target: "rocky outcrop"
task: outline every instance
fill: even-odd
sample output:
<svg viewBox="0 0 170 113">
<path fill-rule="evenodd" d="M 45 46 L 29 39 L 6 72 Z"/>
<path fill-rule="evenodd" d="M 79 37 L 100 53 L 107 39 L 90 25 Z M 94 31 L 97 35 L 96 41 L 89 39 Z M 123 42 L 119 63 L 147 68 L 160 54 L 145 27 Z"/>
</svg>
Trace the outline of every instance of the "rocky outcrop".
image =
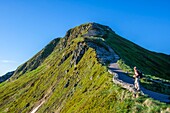
<svg viewBox="0 0 170 113">
<path fill-rule="evenodd" d="M 70 66 L 74 66 L 72 65 L 76 66 L 83 56 L 85 52 L 88 48 L 85 42 L 79 42 L 76 47 L 74 51 L 71 51 L 65 55 L 65 53 L 63 56 L 61 60 L 58 65 L 59 66 L 72 55 L 71 61 L 70 62 Z"/>
<path fill-rule="evenodd" d="M 102 26 L 96 23 L 92 23 L 90 27 L 89 25 L 88 32 L 82 36 L 85 37 L 90 37 L 91 36 L 96 37 L 104 37 L 102 38 L 106 37 L 109 32 L 114 32 L 107 26 Z"/>
<path fill-rule="evenodd" d="M 114 52 L 102 39 L 98 39 L 90 40 L 92 39 L 87 39 L 86 41 L 88 45 L 89 46 L 95 49 L 96 53 L 97 53 L 97 57 L 99 62 L 105 65 L 106 64 L 114 60 L 115 56 L 114 58 Z"/>
<path fill-rule="evenodd" d="M 70 62 L 71 67 L 72 65 L 76 66 L 83 56 L 85 52 L 85 50 L 86 52 L 88 48 L 85 42 L 82 42 L 78 43 L 78 44 L 76 48 L 73 52 L 72 60 Z"/>
<path fill-rule="evenodd" d="M 112 31 L 112 29 L 107 26 L 105 26 L 95 23 L 90 23 L 86 24 L 83 24 L 79 26 L 72 29 L 68 30 L 65 36 L 60 42 L 60 50 L 63 50 L 65 47 L 70 45 L 73 39 L 80 37 L 85 39 L 85 42 L 79 42 L 75 50 L 63 56 L 63 57 L 58 65 L 61 65 L 72 53 L 72 59 L 70 62 L 71 67 L 72 65 L 76 66 L 81 59 L 83 55 L 88 48 L 88 46 L 94 48 L 96 51 L 98 60 L 103 64 L 105 64 L 109 62 L 114 59 L 113 55 L 112 54 L 112 49 L 104 43 L 103 39 L 109 36 L 106 36 L 110 34 L 110 33 L 114 33 L 114 31 Z M 108 57 L 109 55 L 109 59 Z"/>
<path fill-rule="evenodd" d="M 71 55 L 72 55 L 73 52 L 71 51 L 72 52 L 67 53 L 69 54 L 63 55 L 63 57 L 60 61 L 58 65 L 59 67 L 66 59 L 67 61 L 67 58 Z"/>
<path fill-rule="evenodd" d="M 112 30 L 112 29 L 107 26 L 102 25 L 95 23 L 86 23 L 88 24 L 83 24 L 74 28 L 71 29 L 67 31 L 66 36 L 65 34 L 65 38 L 69 43 L 70 41 L 71 40 L 78 37 L 85 37 L 83 38 L 88 37 L 92 37 L 90 36 L 96 37 L 100 37 L 105 38 L 109 36 L 111 32 L 112 33 L 116 33 L 113 31 Z"/>
<path fill-rule="evenodd" d="M 59 51 L 63 50 L 67 45 L 67 40 L 68 39 L 64 38 L 60 40 L 59 45 Z"/>
</svg>

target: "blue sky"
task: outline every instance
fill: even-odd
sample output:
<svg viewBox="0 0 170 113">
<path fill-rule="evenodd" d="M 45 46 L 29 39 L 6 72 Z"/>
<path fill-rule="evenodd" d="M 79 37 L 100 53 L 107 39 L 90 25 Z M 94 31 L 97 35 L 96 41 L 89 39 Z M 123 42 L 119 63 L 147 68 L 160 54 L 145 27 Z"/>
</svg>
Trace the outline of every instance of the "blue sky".
<svg viewBox="0 0 170 113">
<path fill-rule="evenodd" d="M 57 37 L 63 37 L 68 29 L 84 23 L 91 22 L 95 22 L 106 25 L 112 28 L 116 33 L 125 38 L 136 43 L 145 48 L 153 51 L 165 53 L 170 55 L 170 49 L 169 45 L 170 41 L 170 0 L 0 0 L 0 75 L 2 75 L 9 71 L 16 69 L 19 65 L 23 63 L 29 59 L 39 51 L 48 43 L 53 39 Z"/>
</svg>

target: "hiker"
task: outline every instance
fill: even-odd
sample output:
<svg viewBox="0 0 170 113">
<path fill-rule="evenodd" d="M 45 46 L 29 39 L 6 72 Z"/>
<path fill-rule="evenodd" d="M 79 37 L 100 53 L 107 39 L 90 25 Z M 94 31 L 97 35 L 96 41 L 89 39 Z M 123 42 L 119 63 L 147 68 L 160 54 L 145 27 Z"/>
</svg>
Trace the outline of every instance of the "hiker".
<svg viewBox="0 0 170 113">
<path fill-rule="evenodd" d="M 138 91 L 140 90 L 139 80 L 140 76 L 139 77 L 139 72 L 136 67 L 135 65 L 134 70 L 135 75 L 134 76 L 135 80 L 134 85 L 135 85 L 135 89 Z"/>
</svg>

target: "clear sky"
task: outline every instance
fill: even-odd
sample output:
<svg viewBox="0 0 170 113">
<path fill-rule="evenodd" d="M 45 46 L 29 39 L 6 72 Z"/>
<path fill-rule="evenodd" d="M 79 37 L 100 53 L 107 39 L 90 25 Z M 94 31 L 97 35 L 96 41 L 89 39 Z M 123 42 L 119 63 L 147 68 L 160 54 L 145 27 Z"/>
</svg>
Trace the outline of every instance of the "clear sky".
<svg viewBox="0 0 170 113">
<path fill-rule="evenodd" d="M 139 45 L 145 48 L 153 51 L 165 53 L 170 55 L 170 45 L 169 47 L 170 39 L 170 0 L 0 0 L 0 75 L 2 75 L 9 71 L 14 70 L 21 64 L 29 59 L 39 51 L 47 44 L 53 39 L 57 37 L 63 37 L 68 29 L 84 23 L 91 22 L 95 22 L 106 25 L 110 27 L 118 34 L 129 40 L 134 42 Z"/>
</svg>

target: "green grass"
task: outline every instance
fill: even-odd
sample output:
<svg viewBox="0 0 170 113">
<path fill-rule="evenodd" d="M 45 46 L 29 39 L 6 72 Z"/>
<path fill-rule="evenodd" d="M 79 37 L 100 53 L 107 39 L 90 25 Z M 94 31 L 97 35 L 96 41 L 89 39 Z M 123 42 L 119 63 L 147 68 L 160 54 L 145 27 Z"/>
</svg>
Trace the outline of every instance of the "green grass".
<svg viewBox="0 0 170 113">
<path fill-rule="evenodd" d="M 110 113 L 117 112 L 133 112 L 133 110 L 138 110 L 139 108 L 141 112 L 146 111 L 152 111 L 150 112 L 160 111 L 160 109 L 165 109 L 169 106 L 159 102 L 151 106 L 158 108 L 156 110 L 143 104 L 147 98 L 141 97 L 142 101 L 137 100 L 133 98 L 131 93 L 127 91 L 112 83 L 112 76 L 107 71 L 106 66 L 101 65 L 97 60 L 96 56 L 96 52 L 91 48 L 88 49 L 76 67 L 72 66 L 72 67 L 69 66 L 72 55 L 68 58 L 57 68 L 58 64 L 62 58 L 61 54 L 66 54 L 75 49 L 77 44 L 81 39 L 76 39 L 70 46 L 63 49 L 64 50 L 59 50 L 58 47 L 51 53 L 41 66 L 34 70 L 26 73 L 17 79 L 13 81 L 0 84 L 0 112 L 22 112 L 24 113 L 30 111 L 36 103 L 37 104 L 42 98 L 46 97 L 46 101 L 38 111 L 40 113 L 44 113 L 60 111 L 61 113 L 80 112 L 78 113 L 91 112 L 106 112 Z M 68 80 L 70 81 L 68 87 L 64 87 Z M 149 100 L 150 102 L 155 103 L 155 100 Z M 69 70 L 67 74 L 65 70 Z"/>
<path fill-rule="evenodd" d="M 117 62 L 120 68 L 126 72 L 128 73 L 132 73 L 130 74 L 133 75 L 134 75 L 132 67 L 131 69 L 130 66 L 126 65 L 122 59 L 119 59 Z M 132 77 L 133 77 L 134 76 L 132 76 Z"/>
<path fill-rule="evenodd" d="M 170 80 L 170 72 L 169 68 L 170 64 L 170 56 L 168 55 L 163 54 L 159 53 L 152 52 L 145 49 L 123 38 L 113 33 L 108 37 L 105 40 L 107 43 L 108 44 L 110 45 L 126 64 L 132 68 L 132 67 L 136 66 L 144 73 L 148 75 L 150 75 L 166 79 Z"/>
<path fill-rule="evenodd" d="M 126 112 L 128 113 L 139 112 L 143 113 L 144 112 L 159 112 L 164 110 L 170 107 L 169 105 L 151 99 L 145 96 L 141 96 L 138 98 L 133 98 L 133 94 L 122 88 L 112 83 L 112 76 L 108 72 L 107 67 L 98 62 L 96 51 L 92 48 L 89 47 L 76 66 L 76 67 L 70 65 L 70 61 L 72 60 L 72 54 L 60 65 L 58 65 L 63 57 L 76 49 L 79 42 L 84 42 L 85 40 L 81 36 L 87 31 L 82 31 L 82 34 L 77 36 L 79 38 L 72 37 L 69 39 L 61 39 L 53 49 L 53 50 L 42 62 L 38 67 L 33 70 L 28 70 L 24 73 L 20 75 L 16 74 L 16 79 L 6 82 L 0 84 L 0 112 L 15 113 L 20 112 L 24 113 L 29 112 L 35 107 L 38 106 L 41 101 L 45 100 L 45 102 L 40 108 L 37 112 L 40 113 L 50 113 L 54 112 L 69 113 L 84 113 L 88 112 L 93 113 L 122 113 Z M 123 39 L 119 39 L 115 38 L 111 39 L 110 38 L 114 33 L 108 33 L 109 38 L 104 37 L 105 41 L 125 60 L 127 64 L 131 62 L 130 56 L 125 51 L 129 50 L 129 48 L 125 48 L 127 43 L 130 47 L 135 45 L 125 41 L 125 45 L 119 46 L 124 42 Z M 135 64 L 138 62 L 137 67 L 142 65 L 137 60 L 139 59 L 134 59 L 131 64 Z M 79 27 L 76 27 L 76 29 L 71 29 L 70 32 L 75 33 L 79 32 Z M 105 46 L 99 41 L 90 40 L 94 43 L 99 44 L 99 46 Z M 168 58 L 161 54 L 158 59 L 164 58 L 166 59 Z M 122 63 L 124 67 L 128 68 L 132 65 L 126 66 Z M 152 72 L 152 69 L 149 69 L 149 72 Z M 66 44 L 65 41 L 69 41 Z M 154 62 L 148 62 L 152 64 Z M 146 71 L 145 68 L 141 68 Z M 134 52 L 129 51 L 130 53 Z M 127 55 L 127 57 L 123 56 Z M 34 56 L 32 60 L 34 60 Z M 28 62 L 30 63 L 30 59 Z"/>
<path fill-rule="evenodd" d="M 25 73 L 29 71 L 31 71 L 35 69 L 42 64 L 45 59 L 51 54 L 58 43 L 59 43 L 60 39 L 61 38 L 57 38 L 53 40 L 39 52 L 26 62 L 17 68 L 14 74 L 11 78 L 12 79 L 16 79 Z"/>
<path fill-rule="evenodd" d="M 154 80 L 159 80 L 164 81 L 164 79 L 163 79 L 149 75 L 144 75 L 142 79 L 140 79 L 140 81 L 143 87 L 145 87 L 147 89 L 157 92 L 170 95 L 170 86 L 165 85 L 164 83 L 160 83 L 154 82 Z M 131 68 L 127 65 L 125 63 L 121 58 L 120 60 L 117 61 L 119 62 L 117 62 L 120 68 L 126 72 L 127 72 L 127 75 L 131 77 L 133 77 L 134 74 L 133 69 L 134 68 Z M 149 80 L 152 79 L 153 81 Z M 168 83 L 170 83 L 169 80 Z"/>
</svg>

